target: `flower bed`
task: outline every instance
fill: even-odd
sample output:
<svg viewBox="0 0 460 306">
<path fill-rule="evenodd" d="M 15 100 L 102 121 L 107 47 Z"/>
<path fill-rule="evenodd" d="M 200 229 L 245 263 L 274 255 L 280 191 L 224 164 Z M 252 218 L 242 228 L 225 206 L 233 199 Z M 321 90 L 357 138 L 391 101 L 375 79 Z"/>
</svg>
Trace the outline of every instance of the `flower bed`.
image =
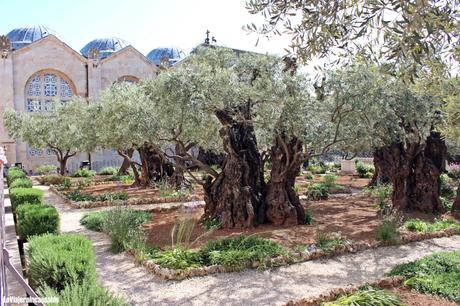
<svg viewBox="0 0 460 306">
<path fill-rule="evenodd" d="M 329 258 L 350 253 L 354 253 L 370 249 L 373 249 L 390 245 L 386 242 L 379 241 L 370 243 L 364 242 L 349 242 L 339 245 L 328 251 L 324 251 L 319 249 L 315 249 L 311 251 L 307 250 L 300 252 L 294 252 L 288 256 L 280 256 L 273 258 L 269 258 L 263 263 L 256 261 L 247 264 L 245 268 L 253 269 L 277 267 L 312 260 Z M 191 268 L 187 269 L 172 269 L 163 267 L 155 262 L 151 259 L 146 259 L 133 249 L 127 252 L 136 258 L 135 259 L 141 263 L 154 274 L 163 279 L 168 280 L 181 280 L 192 277 L 201 276 L 219 273 L 225 273 L 238 271 L 242 268 L 229 266 L 217 265 Z M 439 232 L 423 233 L 410 233 L 402 235 L 398 244 L 407 244 L 413 242 L 434 238 L 447 237 L 460 234 L 460 228 L 448 229 Z"/>
<path fill-rule="evenodd" d="M 81 201 L 79 202 L 70 200 L 63 192 L 59 190 L 54 186 L 50 186 L 50 190 L 56 194 L 61 197 L 64 202 L 73 208 L 78 208 L 76 209 L 85 208 L 92 208 L 112 206 L 128 206 L 137 205 L 156 204 L 167 203 L 184 202 L 188 202 L 193 200 L 193 196 L 191 195 L 175 197 L 159 198 L 132 199 L 123 200 L 103 201 Z"/>
</svg>

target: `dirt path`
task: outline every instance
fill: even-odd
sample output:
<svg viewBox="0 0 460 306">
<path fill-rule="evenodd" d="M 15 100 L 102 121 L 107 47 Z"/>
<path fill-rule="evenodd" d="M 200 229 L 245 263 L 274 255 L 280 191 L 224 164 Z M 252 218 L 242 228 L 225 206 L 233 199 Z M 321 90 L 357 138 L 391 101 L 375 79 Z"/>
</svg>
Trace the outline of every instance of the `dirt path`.
<svg viewBox="0 0 460 306">
<path fill-rule="evenodd" d="M 56 206 L 61 213 L 61 231 L 66 232 L 75 232 L 87 235 L 93 242 L 97 256 L 97 269 L 99 281 L 113 292 L 124 296 L 136 305 L 279 305 L 291 300 L 315 296 L 346 285 L 356 285 L 374 281 L 382 277 L 397 264 L 411 261 L 436 252 L 460 249 L 460 236 L 427 240 L 406 245 L 364 251 L 358 254 L 350 254 L 331 259 L 311 261 L 280 268 L 270 271 L 246 271 L 238 273 L 219 274 L 194 278 L 178 282 L 174 281 L 163 281 L 152 275 L 143 267 L 135 264 L 134 260 L 128 255 L 111 253 L 108 249 L 110 242 L 105 234 L 90 231 L 80 226 L 79 219 L 86 210 L 73 210 L 61 203 L 60 198 L 51 193 L 44 186 L 47 201 Z"/>
</svg>

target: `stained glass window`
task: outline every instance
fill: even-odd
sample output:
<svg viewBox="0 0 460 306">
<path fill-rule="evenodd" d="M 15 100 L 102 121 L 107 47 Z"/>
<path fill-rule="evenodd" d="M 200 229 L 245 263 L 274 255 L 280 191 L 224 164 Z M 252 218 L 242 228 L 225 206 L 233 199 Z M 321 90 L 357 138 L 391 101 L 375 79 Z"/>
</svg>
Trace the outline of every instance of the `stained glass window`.
<svg viewBox="0 0 460 306">
<path fill-rule="evenodd" d="M 43 150 L 41 149 L 30 147 L 28 145 L 28 155 L 31 157 L 37 157 L 42 156 L 43 152 Z"/>
<path fill-rule="evenodd" d="M 54 99 L 58 97 L 62 105 L 66 103 L 74 94 L 70 81 L 59 74 L 47 72 L 39 72 L 31 78 L 26 86 L 26 110 L 30 112 L 40 112 L 38 111 L 47 112 L 53 110 L 54 106 Z"/>
</svg>

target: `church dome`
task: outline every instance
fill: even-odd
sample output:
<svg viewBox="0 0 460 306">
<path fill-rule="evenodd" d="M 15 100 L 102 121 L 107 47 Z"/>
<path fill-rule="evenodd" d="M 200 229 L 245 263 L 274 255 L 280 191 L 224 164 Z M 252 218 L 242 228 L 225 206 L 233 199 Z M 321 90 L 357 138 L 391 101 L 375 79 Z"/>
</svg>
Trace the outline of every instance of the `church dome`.
<svg viewBox="0 0 460 306">
<path fill-rule="evenodd" d="M 51 34 L 58 37 L 57 33 L 53 30 L 45 26 L 37 25 L 38 26 L 33 26 L 18 28 L 12 30 L 6 35 L 11 42 L 13 49 L 17 50 L 32 43 L 33 42 L 43 38 Z"/>
<path fill-rule="evenodd" d="M 83 56 L 88 57 L 89 50 L 94 47 L 100 51 L 100 57 L 105 58 L 118 51 L 130 45 L 129 43 L 122 39 L 114 37 L 109 38 L 102 38 L 93 40 L 83 47 L 80 51 Z"/>
<path fill-rule="evenodd" d="M 172 66 L 181 60 L 186 56 L 185 52 L 181 49 L 176 47 L 162 47 L 160 48 L 156 48 L 151 51 L 147 56 L 148 59 L 158 66 L 159 66 L 162 58 L 166 58 L 169 60 L 169 64 Z"/>
</svg>

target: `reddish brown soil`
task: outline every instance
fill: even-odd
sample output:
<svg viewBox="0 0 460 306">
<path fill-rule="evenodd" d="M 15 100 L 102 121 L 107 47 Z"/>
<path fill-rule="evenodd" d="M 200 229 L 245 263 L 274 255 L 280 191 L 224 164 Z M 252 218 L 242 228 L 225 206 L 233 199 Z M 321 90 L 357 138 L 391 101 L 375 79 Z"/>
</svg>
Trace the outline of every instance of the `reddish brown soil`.
<svg viewBox="0 0 460 306">
<path fill-rule="evenodd" d="M 442 298 L 434 296 L 422 294 L 415 291 L 412 291 L 408 289 L 397 288 L 390 290 L 401 297 L 405 306 L 453 306 L 460 305 L 460 303 L 452 302 Z"/>
<path fill-rule="evenodd" d="M 194 245 L 199 246 L 207 241 L 220 237 L 243 234 L 249 235 L 254 234 L 277 241 L 288 247 L 292 247 L 301 244 L 305 244 L 314 243 L 317 232 L 335 232 L 340 231 L 343 236 L 351 240 L 371 241 L 375 239 L 377 228 L 381 222 L 377 215 L 377 211 L 373 204 L 373 200 L 367 196 L 359 195 L 332 198 L 326 201 L 308 202 L 304 201 L 303 205 L 312 210 L 314 220 L 313 225 L 300 225 L 287 227 L 268 225 L 260 225 L 254 229 L 228 230 L 220 229 L 203 237 L 201 240 Z M 145 226 L 149 233 L 149 242 L 156 245 L 163 246 L 171 245 L 171 230 L 175 223 L 182 217 L 187 216 L 192 217 L 198 220 L 203 212 L 202 208 L 193 212 L 177 211 L 169 212 L 153 213 L 151 222 Z M 195 227 L 192 240 L 204 234 L 207 231 L 199 224 Z"/>
</svg>

